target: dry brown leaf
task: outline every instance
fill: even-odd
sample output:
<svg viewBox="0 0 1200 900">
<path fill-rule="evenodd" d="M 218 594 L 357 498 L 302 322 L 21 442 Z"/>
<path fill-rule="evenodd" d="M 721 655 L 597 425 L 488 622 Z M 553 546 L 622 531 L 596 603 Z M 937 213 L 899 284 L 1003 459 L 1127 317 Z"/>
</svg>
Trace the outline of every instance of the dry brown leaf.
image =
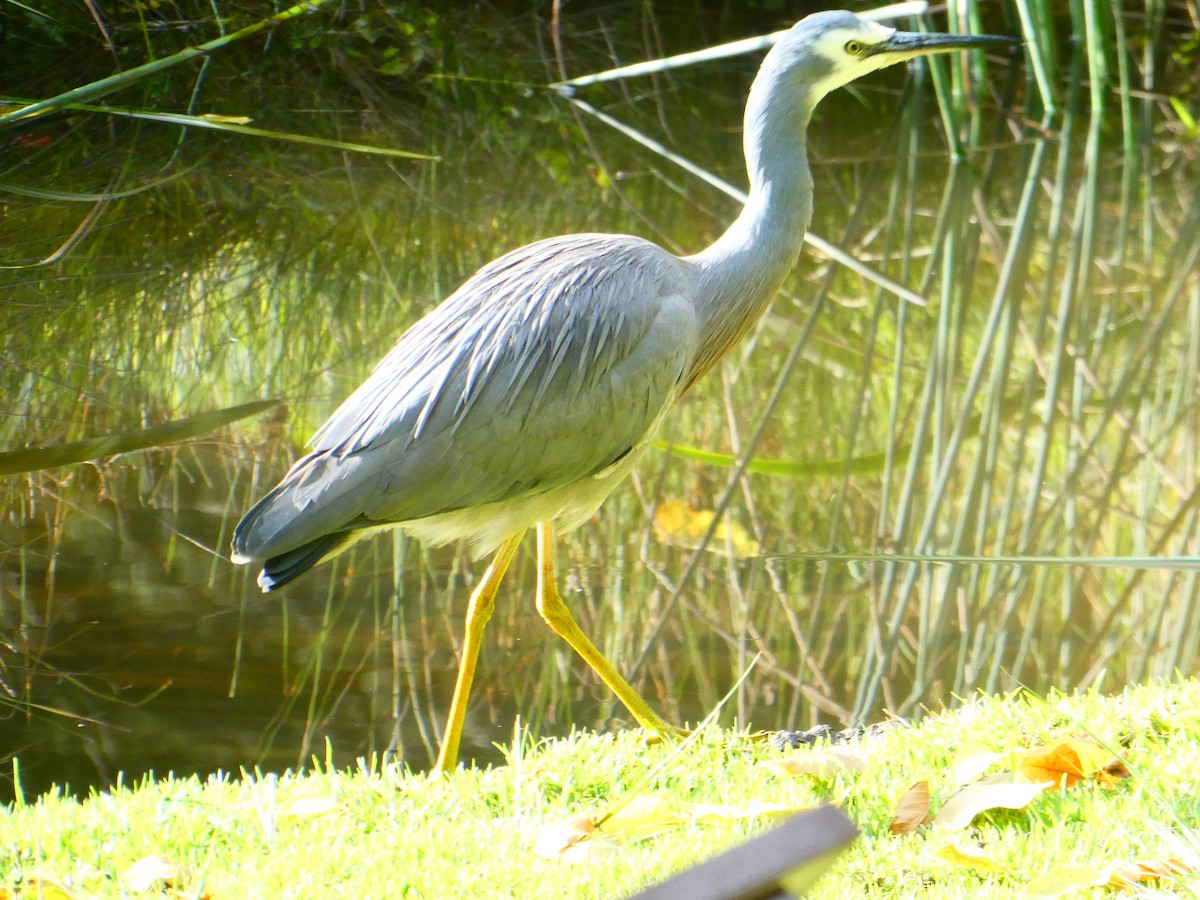
<svg viewBox="0 0 1200 900">
<path fill-rule="evenodd" d="M 857 775 L 865 771 L 867 763 L 867 753 L 855 748 L 842 746 L 835 746 L 822 751 L 804 752 L 785 758 L 764 762 L 764 766 L 783 775 L 792 776 L 806 775 L 821 780 L 828 780 L 842 773 Z"/>
<path fill-rule="evenodd" d="M 997 808 L 1022 809 L 1051 784 L 1047 783 L 1030 783 L 1015 773 L 1003 772 L 986 778 L 962 788 L 947 800 L 934 818 L 934 823 L 949 830 L 960 830 L 967 827 L 978 813 Z"/>
<path fill-rule="evenodd" d="M 1107 787 L 1111 787 L 1121 780 L 1132 777 L 1132 773 L 1124 762 L 1119 759 L 1113 759 L 1111 762 L 1104 766 L 1102 770 L 1096 774 L 1096 781 L 1101 784 Z"/>
<path fill-rule="evenodd" d="M 1032 749 L 1023 755 L 1016 768 L 1024 777 L 1033 782 L 1049 781 L 1057 785 L 1072 786 L 1081 779 L 1091 778 L 1113 761 L 1113 754 L 1096 741 L 1089 738 L 1062 738 Z"/>
<path fill-rule="evenodd" d="M 986 856 L 981 847 L 975 845 L 963 846 L 956 844 L 948 843 L 937 847 L 932 853 L 937 858 L 963 868 L 967 868 L 984 873 L 1003 872 L 1008 871 L 1006 867 Z"/>
<path fill-rule="evenodd" d="M 890 833 L 898 835 L 909 833 L 929 822 L 930 794 L 930 786 L 928 780 L 921 780 L 914 784 L 899 801 L 893 818 L 889 826 Z"/>
<path fill-rule="evenodd" d="M 1141 883 L 1154 883 L 1174 881 L 1181 875 L 1192 874 L 1193 869 L 1180 859 L 1173 858 L 1164 860 L 1151 860 L 1137 861 L 1112 867 L 1109 872 L 1108 887 L 1129 888 Z"/>
</svg>

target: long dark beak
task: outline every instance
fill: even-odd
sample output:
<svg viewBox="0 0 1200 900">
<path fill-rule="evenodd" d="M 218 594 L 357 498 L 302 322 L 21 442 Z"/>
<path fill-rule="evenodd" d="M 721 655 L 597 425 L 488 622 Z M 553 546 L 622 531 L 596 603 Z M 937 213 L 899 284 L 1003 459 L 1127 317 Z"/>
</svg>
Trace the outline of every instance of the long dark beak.
<svg viewBox="0 0 1200 900">
<path fill-rule="evenodd" d="M 1009 46 L 1023 43 L 1022 39 L 1005 36 L 989 35 L 968 35 L 895 31 L 888 39 L 869 49 L 866 56 L 885 55 L 891 60 L 898 61 L 924 55 L 991 45 L 1000 45 Z"/>
</svg>

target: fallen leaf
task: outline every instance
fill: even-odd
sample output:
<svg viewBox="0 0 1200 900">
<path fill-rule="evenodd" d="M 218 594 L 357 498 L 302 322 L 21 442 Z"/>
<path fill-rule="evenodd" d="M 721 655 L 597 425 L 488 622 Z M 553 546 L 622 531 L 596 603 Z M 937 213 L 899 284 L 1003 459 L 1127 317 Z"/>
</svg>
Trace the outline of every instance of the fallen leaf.
<svg viewBox="0 0 1200 900">
<path fill-rule="evenodd" d="M 672 809 L 668 800 L 658 795 L 638 795 L 623 804 L 612 814 L 602 819 L 595 827 L 598 831 L 608 835 L 627 834 L 636 839 L 659 833 L 674 827 L 686 820 Z"/>
<path fill-rule="evenodd" d="M 132 864 L 124 873 L 123 880 L 126 886 L 134 892 L 143 892 L 185 884 L 191 877 L 190 870 L 166 856 L 154 855 L 144 858 Z"/>
<path fill-rule="evenodd" d="M 897 835 L 909 833 L 929 822 L 930 794 L 930 786 L 928 781 L 922 780 L 914 784 L 899 801 L 894 815 L 889 827 L 890 832 Z"/>
<path fill-rule="evenodd" d="M 963 868 L 968 868 L 983 873 L 1004 872 L 1008 871 L 1006 867 L 986 856 L 982 848 L 976 845 L 966 846 L 951 843 L 942 845 L 933 851 L 933 855 L 937 858 Z"/>
<path fill-rule="evenodd" d="M 1081 779 L 1089 778 L 1104 770 L 1105 766 L 1113 761 L 1113 754 L 1097 742 L 1089 738 L 1063 738 L 1030 750 L 1021 757 L 1016 770 L 1031 782 L 1051 781 L 1056 785 L 1072 786 Z"/>
<path fill-rule="evenodd" d="M 823 751 L 804 752 L 782 759 L 770 760 L 761 764 L 783 775 L 792 776 L 806 775 L 821 780 L 829 780 L 839 774 L 860 774 L 866 770 L 867 754 L 858 748 L 835 746 Z"/>
<path fill-rule="evenodd" d="M 539 828 L 534 850 L 535 854 L 544 858 L 555 860 L 562 859 L 570 849 L 589 839 L 595 830 L 594 822 L 590 814 L 583 813 L 565 820 L 546 824 Z"/>
<path fill-rule="evenodd" d="M 665 542 L 689 549 L 695 548 L 708 532 L 716 515 L 713 510 L 696 510 L 681 500 L 664 500 L 657 505 L 653 521 L 654 529 Z M 720 552 L 728 542 L 737 557 L 754 557 L 760 554 L 760 546 L 742 526 L 734 522 L 720 522 L 714 530 L 708 549 Z"/>
<path fill-rule="evenodd" d="M 1107 887 L 1121 889 L 1129 889 L 1144 883 L 1157 883 L 1175 881 L 1181 875 L 1190 874 L 1193 870 L 1180 859 L 1142 861 L 1116 864 L 1101 868 L 1085 864 L 1068 864 L 1054 868 L 1034 878 L 1026 887 L 1024 895 L 1032 900 L 1045 900 L 1090 887 Z"/>
<path fill-rule="evenodd" d="M 1118 865 L 1111 868 L 1107 884 L 1111 887 L 1126 888 L 1133 887 L 1140 883 L 1155 883 L 1177 880 L 1180 875 L 1191 874 L 1194 870 L 1180 859 L 1173 859 L 1140 861 Z"/>
<path fill-rule="evenodd" d="M 1096 781 L 1101 784 L 1107 787 L 1111 787 L 1121 780 L 1132 777 L 1132 773 L 1124 762 L 1119 759 L 1113 759 L 1111 762 L 1104 766 L 1102 770 L 1096 774 Z"/>
<path fill-rule="evenodd" d="M 1084 864 L 1067 864 L 1047 871 L 1038 875 L 1027 884 L 1023 896 L 1035 900 L 1046 900 L 1086 888 L 1106 885 L 1110 875 L 1096 867 Z"/>
<path fill-rule="evenodd" d="M 968 741 L 960 746 L 950 767 L 951 781 L 955 786 L 966 785 L 976 780 L 993 765 L 1003 758 L 1004 754 L 995 752 L 985 745 L 976 741 Z"/>
<path fill-rule="evenodd" d="M 960 830 L 967 827 L 978 813 L 997 808 L 1023 809 L 1041 792 L 1052 785 L 1048 783 L 1030 783 L 1014 772 L 1003 772 L 983 779 L 962 788 L 945 802 L 934 818 L 934 823 L 949 830 Z"/>
</svg>

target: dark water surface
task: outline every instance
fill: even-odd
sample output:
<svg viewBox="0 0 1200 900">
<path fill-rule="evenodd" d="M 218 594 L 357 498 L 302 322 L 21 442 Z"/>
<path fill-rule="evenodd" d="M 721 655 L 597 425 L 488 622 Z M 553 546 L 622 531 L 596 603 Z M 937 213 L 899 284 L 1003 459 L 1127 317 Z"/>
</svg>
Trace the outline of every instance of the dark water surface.
<svg viewBox="0 0 1200 900">
<path fill-rule="evenodd" d="M 467 595 L 485 566 L 456 547 L 435 549 L 381 535 L 270 597 L 225 558 L 233 524 L 294 460 L 313 431 L 411 323 L 485 261 L 526 241 L 567 231 L 632 231 L 690 252 L 714 238 L 737 211 L 730 199 L 540 88 L 557 71 L 544 21 L 407 19 L 379 8 L 356 19 L 319 18 L 112 96 L 122 106 L 253 116 L 255 126 L 437 154 L 440 162 L 395 159 L 71 111 L 4 133 L 0 449 L 57 444 L 271 397 L 287 405 L 188 442 L 2 479 L 0 533 L 0 755 L 16 758 L 26 794 L 64 783 L 77 790 L 143 774 L 290 767 L 317 755 L 346 765 L 362 754 L 393 752 L 418 769 L 431 763 L 452 691 Z M 952 705 L 975 690 L 1118 688 L 1131 681 L 1196 672 L 1200 638 L 1195 611 L 1197 554 L 1200 303 L 1197 141 L 1154 90 L 1089 103 L 1085 56 L 1061 59 L 1055 83 L 1067 113 L 1043 118 L 1023 60 L 943 68 L 938 86 L 963 156 L 955 164 L 928 70 L 892 70 L 824 101 L 811 135 L 818 205 L 812 229 L 930 300 L 921 310 L 810 252 L 763 323 L 681 405 L 662 437 L 684 447 L 737 456 L 762 426 L 754 454 L 770 469 L 732 480 L 729 462 L 655 450 L 591 522 L 559 542 L 560 586 L 584 629 L 662 714 L 678 722 L 702 719 L 760 652 L 760 660 L 719 718 L 764 729 L 847 722 Z M 622 708 L 536 617 L 532 540 L 515 561 L 486 639 L 463 748 L 464 759 L 496 763 L 521 724 L 534 738 L 624 723 Z M 757 59 L 741 58 L 594 89 L 580 96 L 740 187 L 740 107 Z M 575 74 L 782 27 L 767 13 L 699 24 L 666 8 L 652 21 L 581 16 L 567 24 L 567 71 Z M 101 49 L 44 27 L 8 41 L 44 61 L 24 93 L 45 96 L 113 70 Z M 1170 53 L 1187 35 L 1172 25 L 1135 70 L 1139 79 L 1179 77 Z M 723 504 L 724 530 L 698 552 L 708 513 Z M 168 45 L 210 38 L 177 25 L 154 33 Z M 130 22 L 113 24 L 131 60 Z"/>
</svg>

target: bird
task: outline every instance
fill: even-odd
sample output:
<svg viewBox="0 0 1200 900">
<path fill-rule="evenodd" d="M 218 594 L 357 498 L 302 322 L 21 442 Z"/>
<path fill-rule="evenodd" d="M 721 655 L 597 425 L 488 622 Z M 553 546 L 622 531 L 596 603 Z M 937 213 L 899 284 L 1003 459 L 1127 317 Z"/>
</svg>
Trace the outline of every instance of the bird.
<svg viewBox="0 0 1200 900">
<path fill-rule="evenodd" d="M 589 519 L 638 462 L 676 402 L 740 340 L 765 311 L 799 256 L 812 211 L 813 181 L 806 154 L 806 133 L 815 105 L 829 92 L 873 71 L 923 55 L 1018 42 L 1003 36 L 905 32 L 841 11 L 824 11 L 798 21 L 766 55 L 748 93 L 742 144 L 749 182 L 748 198 L 736 219 L 711 245 L 690 256 L 678 256 L 639 236 L 586 233 L 549 237 L 511 251 L 484 266 L 405 332 L 367 378 L 313 435 L 309 451 L 245 515 L 233 532 L 231 562 L 262 564 L 257 580 L 263 591 L 274 591 L 376 530 L 398 527 L 433 546 L 466 539 L 473 557 L 493 556 L 469 598 L 459 671 L 434 772 L 447 772 L 455 766 L 480 644 L 502 579 L 528 529 L 535 528 L 538 569 L 535 606 L 544 621 L 580 655 L 646 730 L 673 733 L 582 632 L 555 587 L 554 530 L 570 530 Z"/>
</svg>

